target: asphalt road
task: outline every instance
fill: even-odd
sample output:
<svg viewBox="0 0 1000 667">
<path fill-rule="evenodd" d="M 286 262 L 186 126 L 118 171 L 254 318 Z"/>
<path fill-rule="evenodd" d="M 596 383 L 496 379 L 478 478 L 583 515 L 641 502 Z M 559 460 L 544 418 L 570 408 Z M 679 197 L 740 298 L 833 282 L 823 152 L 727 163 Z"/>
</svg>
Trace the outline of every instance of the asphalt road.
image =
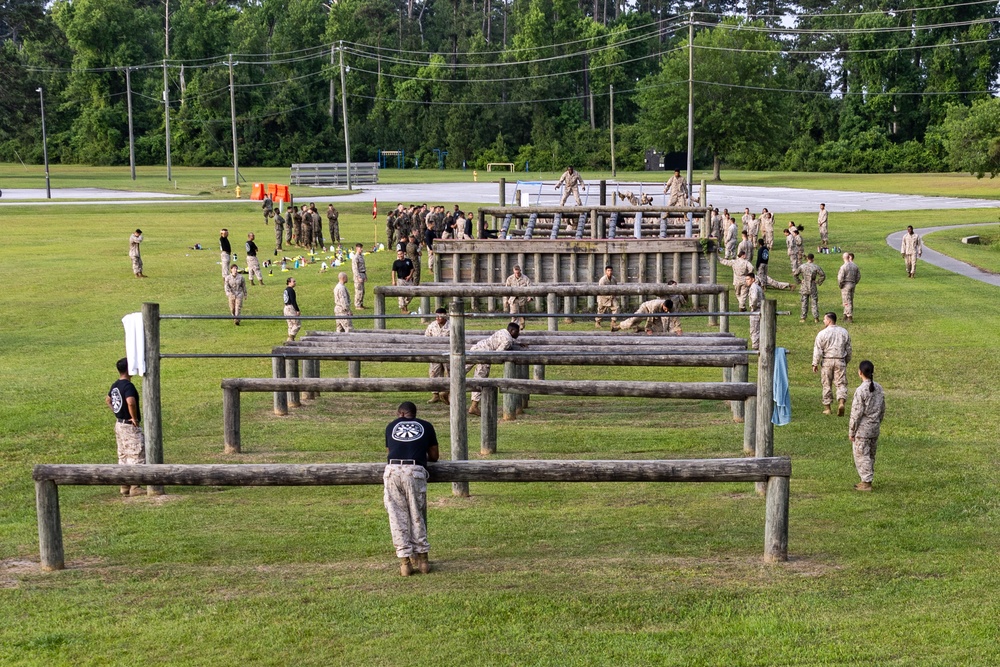
<svg viewBox="0 0 1000 667">
<path fill-rule="evenodd" d="M 916 270 L 916 280 L 920 279 L 919 262 L 924 261 L 933 265 L 969 278 L 1000 287 L 1000 275 L 988 272 L 930 249 L 922 239 L 923 251 Z M 943 230 L 989 226 L 994 226 L 998 223 L 981 223 L 976 224 L 940 226 L 916 229 L 913 231 L 922 237 L 927 234 Z M 898 251 L 905 229 L 888 236 L 886 240 L 888 245 Z M 905 272 L 905 268 L 901 257 L 900 262 L 900 273 Z"/>
</svg>

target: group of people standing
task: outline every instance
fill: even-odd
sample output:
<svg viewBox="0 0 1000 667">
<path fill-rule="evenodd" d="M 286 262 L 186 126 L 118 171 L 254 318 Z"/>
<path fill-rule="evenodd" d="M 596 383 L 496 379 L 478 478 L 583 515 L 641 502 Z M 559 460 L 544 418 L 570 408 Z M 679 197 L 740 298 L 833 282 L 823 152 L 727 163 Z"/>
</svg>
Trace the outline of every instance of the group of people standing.
<svg viewBox="0 0 1000 667">
<path fill-rule="evenodd" d="M 269 199 L 265 198 L 264 207 L 264 220 L 266 225 L 273 220 L 275 235 L 275 254 L 284 249 L 285 244 L 312 252 L 325 247 L 322 220 L 315 202 L 303 207 L 290 206 L 286 215 L 268 205 Z M 339 211 L 330 203 L 327 208 L 326 213 L 330 243 L 341 244 L 339 221 Z"/>
</svg>

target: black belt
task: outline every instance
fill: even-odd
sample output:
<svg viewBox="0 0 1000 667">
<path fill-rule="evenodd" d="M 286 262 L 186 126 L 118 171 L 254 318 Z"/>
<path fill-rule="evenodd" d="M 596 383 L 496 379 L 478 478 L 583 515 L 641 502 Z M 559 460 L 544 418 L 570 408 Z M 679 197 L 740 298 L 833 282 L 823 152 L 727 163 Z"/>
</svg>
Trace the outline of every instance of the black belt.
<svg viewBox="0 0 1000 667">
<path fill-rule="evenodd" d="M 132 424 L 132 420 L 130 419 L 117 419 L 115 420 L 119 423 L 126 424 Z"/>
<path fill-rule="evenodd" d="M 391 465 L 419 465 L 416 460 L 410 459 L 389 459 L 388 462 Z"/>
</svg>

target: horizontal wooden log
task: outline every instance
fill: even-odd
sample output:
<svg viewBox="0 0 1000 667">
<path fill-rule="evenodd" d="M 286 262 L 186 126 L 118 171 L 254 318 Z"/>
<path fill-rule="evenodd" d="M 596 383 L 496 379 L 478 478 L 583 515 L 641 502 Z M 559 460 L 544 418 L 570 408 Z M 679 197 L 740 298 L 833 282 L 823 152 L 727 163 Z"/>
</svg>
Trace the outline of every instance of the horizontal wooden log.
<svg viewBox="0 0 1000 667">
<path fill-rule="evenodd" d="M 515 352 L 467 352 L 467 363 L 504 363 L 508 361 L 526 364 L 564 365 L 571 366 L 639 366 L 662 367 L 728 367 L 747 363 L 747 354 L 718 352 L 707 354 L 642 354 L 640 350 L 618 354 L 596 355 L 584 353 L 572 353 L 527 351 Z M 306 358 L 334 361 L 353 361 L 415 363 L 444 363 L 441 359 L 447 359 L 447 353 L 378 352 L 374 353 L 354 352 L 338 352 L 332 349 L 310 352 L 277 346 L 271 353 L 289 357 Z"/>
<path fill-rule="evenodd" d="M 530 337 L 523 335 L 518 338 L 518 343 L 529 347 L 564 348 L 568 351 L 575 347 L 612 346 L 641 347 L 687 348 L 709 349 L 746 348 L 746 340 L 733 337 L 720 338 L 662 335 L 652 336 L 626 334 L 583 336 L 579 337 L 539 336 Z M 423 349 L 449 346 L 448 337 L 426 337 L 420 336 L 402 337 L 387 337 L 339 334 L 332 336 L 308 336 L 302 340 L 287 343 L 281 347 L 307 350 L 326 347 L 340 348 L 345 346 L 378 348 L 385 347 L 418 346 Z M 470 345 L 490 336 L 494 332 L 483 332 L 479 335 L 467 335 L 466 344 Z"/>
<path fill-rule="evenodd" d="M 633 255 L 678 252 L 682 253 L 703 252 L 698 238 L 647 238 L 639 239 L 624 237 L 613 239 L 596 239 L 592 238 L 576 239 L 562 237 L 558 239 L 525 239 L 499 240 L 495 239 L 445 240 L 435 240 L 435 244 L 441 242 L 440 254 L 447 255 L 452 253 L 467 254 L 501 255 L 532 254 L 554 254 Z"/>
<path fill-rule="evenodd" d="M 510 207 L 488 207 L 479 209 L 479 214 L 503 217 L 509 214 L 519 217 L 527 218 L 532 214 L 548 214 L 561 213 L 566 220 L 568 216 L 573 216 L 574 221 L 580 214 L 591 212 L 595 211 L 601 215 L 609 215 L 613 213 L 640 213 L 659 216 L 661 212 L 680 216 L 690 213 L 696 217 L 704 217 L 709 208 L 704 207 L 666 206 L 655 204 L 642 206 L 630 205 L 570 206 L 560 206 L 554 205 L 546 206 Z"/>
<path fill-rule="evenodd" d="M 479 390 L 485 387 L 495 387 L 505 393 L 581 396 L 615 396 L 709 400 L 743 400 L 756 394 L 757 389 L 754 383 L 662 382 L 624 381 L 533 380 L 503 378 L 469 378 L 466 383 L 468 390 Z M 448 378 L 368 378 L 360 379 L 326 378 L 227 378 L 221 381 L 222 390 L 244 392 L 305 391 L 353 393 L 378 392 L 438 392 L 449 390 Z"/>
<path fill-rule="evenodd" d="M 663 283 L 632 283 L 601 286 L 593 282 L 585 283 L 564 283 L 536 284 L 526 287 L 510 287 L 500 284 L 424 284 L 417 286 L 381 285 L 374 288 L 375 294 L 390 297 L 406 296 L 415 297 L 459 297 L 540 296 L 551 294 L 562 297 L 577 296 L 629 296 L 678 294 L 687 295 L 700 295 L 719 294 L 728 290 L 728 285 L 682 283 L 667 285 Z"/>
<path fill-rule="evenodd" d="M 622 337 L 601 332 L 571 331 L 534 330 L 529 329 L 521 332 L 519 340 L 523 342 L 530 342 L 534 337 L 549 338 L 577 338 L 588 340 L 592 336 L 596 338 L 603 336 L 618 338 Z M 414 338 L 424 339 L 425 328 L 415 329 L 354 329 L 350 335 L 354 336 L 369 335 L 373 338 L 392 337 L 400 336 L 410 340 Z M 711 332 L 695 332 L 685 333 L 681 338 L 685 339 L 695 337 L 700 337 L 716 339 L 735 339 L 735 334 L 728 332 L 709 331 Z M 334 336 L 341 340 L 348 334 L 338 333 L 328 331 L 309 331 L 305 333 L 306 338 L 316 336 Z M 478 336 L 485 337 L 494 332 L 485 330 L 466 330 L 466 338 Z M 648 340 L 640 336 L 638 340 Z"/>
<path fill-rule="evenodd" d="M 745 345 L 735 343 L 725 346 L 710 347 L 706 346 L 673 346 L 665 344 L 657 345 L 612 345 L 608 344 L 576 345 L 572 346 L 540 343 L 528 345 L 527 350 L 542 353 L 588 353 L 597 355 L 606 354 L 636 353 L 645 354 L 732 354 L 746 351 Z M 336 344 L 325 343 L 306 346 L 295 346 L 300 350 L 314 352 L 327 350 L 335 352 L 392 352 L 400 350 L 400 344 L 390 343 L 367 343 L 362 341 L 346 342 Z M 443 339 L 444 345 L 439 342 L 412 348 L 426 353 L 438 353 L 448 350 L 448 339 Z M 659 340 L 666 341 L 670 338 L 661 338 Z"/>
<path fill-rule="evenodd" d="M 428 464 L 429 482 L 749 482 L 764 481 L 771 477 L 791 477 L 791 462 L 789 457 L 667 460 L 567 460 L 447 461 Z M 32 479 L 61 485 L 272 486 L 381 485 L 385 463 L 342 463 L 338 464 L 278 464 L 124 465 L 103 464 L 97 465 L 35 465 Z"/>
</svg>

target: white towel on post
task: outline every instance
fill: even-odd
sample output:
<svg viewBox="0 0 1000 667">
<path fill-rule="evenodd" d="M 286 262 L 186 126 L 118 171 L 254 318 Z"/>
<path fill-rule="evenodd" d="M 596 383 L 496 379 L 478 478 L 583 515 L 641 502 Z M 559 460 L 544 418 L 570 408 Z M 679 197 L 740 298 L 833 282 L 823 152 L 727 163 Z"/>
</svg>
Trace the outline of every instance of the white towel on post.
<svg viewBox="0 0 1000 667">
<path fill-rule="evenodd" d="M 125 344 L 129 370 L 130 375 L 144 376 L 145 371 L 144 328 L 142 312 L 134 312 L 122 317 L 125 333 Z"/>
</svg>

